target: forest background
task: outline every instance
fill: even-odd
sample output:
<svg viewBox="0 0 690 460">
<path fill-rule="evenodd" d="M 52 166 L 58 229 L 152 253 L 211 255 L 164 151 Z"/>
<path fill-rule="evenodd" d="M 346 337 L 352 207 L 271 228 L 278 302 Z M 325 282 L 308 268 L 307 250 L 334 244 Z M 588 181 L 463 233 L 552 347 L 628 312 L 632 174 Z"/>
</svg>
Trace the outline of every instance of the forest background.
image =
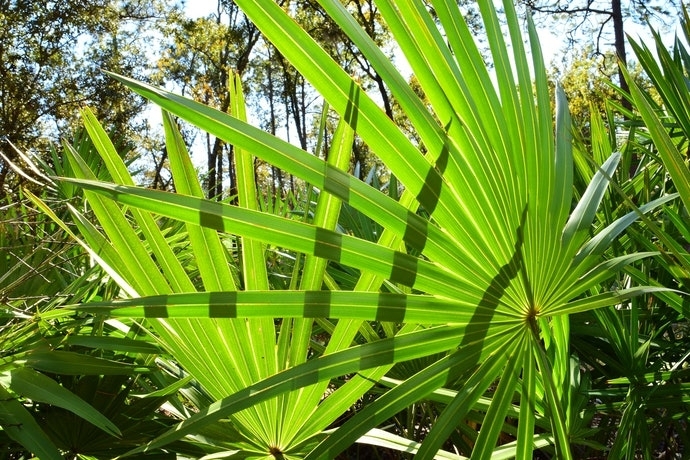
<svg viewBox="0 0 690 460">
<path fill-rule="evenodd" d="M 92 2 L 86 7 L 68 3 L 59 7 L 52 4 L 37 7 L 7 2 L 2 49 L 2 110 L 0 128 L 4 139 L 21 149 L 47 151 L 49 145 L 77 127 L 76 109 L 91 104 L 108 129 L 137 147 L 130 153 L 151 187 L 166 188 L 170 183 L 158 111 L 138 96 L 119 90 L 117 84 L 103 75 L 100 68 L 122 73 L 177 91 L 224 111 L 228 109 L 227 75 L 235 71 L 242 77 L 247 95 L 249 116 L 253 123 L 305 149 L 315 147 L 309 143 L 318 127 L 319 98 L 304 80 L 259 33 L 232 1 L 204 1 L 186 4 L 168 1 Z M 604 87 L 606 79 L 616 79 L 617 65 L 610 3 L 571 5 L 572 15 L 558 1 L 522 4 L 523 8 L 543 7 L 547 12 L 534 14 L 553 79 L 564 86 L 576 118 L 587 119 L 590 102 L 600 107 L 614 92 Z M 301 21 L 320 34 L 319 40 L 339 62 L 360 79 L 367 88 L 376 91 L 388 116 L 396 117 L 394 101 L 372 68 L 334 25 L 320 15 L 310 2 L 291 2 Z M 234 195 L 234 174 L 231 150 L 226 144 L 190 127 L 182 132 L 212 196 Z M 676 3 L 639 1 L 624 6 L 625 33 L 650 39 L 649 25 L 660 31 L 666 45 L 673 43 L 678 20 Z M 359 21 L 409 78 L 410 70 L 387 31 L 366 13 L 374 3 L 359 8 Z M 257 173 L 273 197 L 295 189 L 292 178 L 267 165 L 257 164 Z M 356 144 L 351 161 L 361 179 L 375 166 L 364 145 Z M 460 3 L 479 40 L 482 34 L 477 5 L 469 2 Z M 0 164 L 0 188 L 2 194 L 20 188 L 5 178 L 12 173 L 7 162 Z M 3 152 L 11 162 L 17 159 L 11 148 Z"/>
<path fill-rule="evenodd" d="M 161 0 L 29 2 L 0 1 L 0 297 L 0 441 L 4 458 L 107 458 L 144 453 L 169 458 L 387 458 L 417 454 L 421 458 L 681 458 L 687 453 L 688 349 L 687 301 L 690 182 L 688 168 L 687 18 L 681 5 L 670 2 L 495 2 L 283 1 L 217 0 L 203 15 L 191 17 L 185 5 Z M 566 36 L 563 56 L 544 68 L 535 46 L 531 25 Z M 619 38 L 626 30 L 634 35 L 623 49 Z"/>
</svg>

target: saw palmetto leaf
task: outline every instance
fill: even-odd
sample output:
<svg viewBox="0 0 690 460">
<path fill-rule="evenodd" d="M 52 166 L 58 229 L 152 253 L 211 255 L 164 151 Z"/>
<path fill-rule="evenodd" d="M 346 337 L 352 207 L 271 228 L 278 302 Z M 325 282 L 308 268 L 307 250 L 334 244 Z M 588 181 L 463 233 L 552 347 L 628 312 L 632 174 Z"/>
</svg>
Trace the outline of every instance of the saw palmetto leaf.
<svg viewBox="0 0 690 460">
<path fill-rule="evenodd" d="M 94 232 L 91 241 L 104 240 L 103 260 L 139 294 L 133 298 L 77 307 L 84 311 L 146 318 L 165 348 L 218 400 L 137 452 L 168 443 L 228 416 L 243 439 L 229 439 L 240 449 L 275 457 L 332 458 L 405 408 L 438 392 L 453 391 L 424 442 L 414 445 L 421 458 L 432 458 L 471 411 L 481 411 L 481 430 L 473 436 L 471 458 L 490 458 L 495 455 L 531 456 L 534 450 L 550 443 L 561 458 L 571 458 L 570 445 L 580 433 L 571 431 L 564 406 L 576 389 L 570 385 L 569 315 L 614 305 L 661 288 L 636 286 L 600 293 L 597 287 L 625 267 L 652 253 L 605 258 L 607 247 L 638 216 L 675 197 L 668 195 L 635 210 L 596 233 L 599 208 L 619 161 L 618 153 L 607 157 L 575 204 L 569 113 L 563 92 L 557 89 L 555 123 L 542 59 L 533 25 L 528 22 L 531 49 L 526 52 L 513 2 L 504 2 L 508 35 L 491 0 L 479 2 L 493 62 L 491 75 L 455 2 L 433 1 L 434 19 L 423 2 L 382 0 L 376 3 L 382 18 L 410 64 L 431 109 L 422 102 L 338 0 L 321 0 L 322 6 L 372 64 L 419 135 L 423 149 L 407 138 L 366 92 L 279 5 L 269 0 L 237 0 L 237 4 L 337 113 L 340 120 L 327 162 L 247 124 L 239 81 L 231 80 L 232 114 L 223 113 L 158 88 L 120 76 L 113 77 L 163 108 L 167 143 L 177 194 L 134 187 L 93 122 L 86 117 L 116 184 L 99 182 L 74 152 L 69 152 L 77 177 L 64 179 L 83 188 L 104 231 Z M 205 200 L 173 117 L 183 119 L 233 145 L 238 174 L 238 206 Z M 287 171 L 321 191 L 312 219 L 307 223 L 261 211 L 256 202 L 253 163 L 255 157 Z M 355 132 L 405 188 L 398 202 L 345 172 Z M 397 363 L 432 357 L 431 362 L 383 394 L 334 430 L 323 431 Z M 290 291 L 273 290 L 266 277 L 265 247 L 283 248 L 306 258 L 298 281 Z M 192 270 L 173 260 L 154 219 L 183 221 L 200 280 L 192 278 Z M 337 231 L 337 217 L 342 202 L 384 228 L 375 242 Z M 340 289 L 327 275 L 328 263 L 357 270 L 359 278 L 353 290 Z M 310 359 L 308 345 L 313 332 L 313 317 L 330 324 L 328 343 Z M 508 416 L 516 416 L 518 439 L 509 447 L 497 447 Z M 362 321 L 380 322 L 383 335 L 364 334 L 363 344 L 352 346 Z M 331 379 L 354 373 L 338 390 L 329 388 Z M 240 247 L 236 263 L 226 249 L 231 238 Z"/>
</svg>

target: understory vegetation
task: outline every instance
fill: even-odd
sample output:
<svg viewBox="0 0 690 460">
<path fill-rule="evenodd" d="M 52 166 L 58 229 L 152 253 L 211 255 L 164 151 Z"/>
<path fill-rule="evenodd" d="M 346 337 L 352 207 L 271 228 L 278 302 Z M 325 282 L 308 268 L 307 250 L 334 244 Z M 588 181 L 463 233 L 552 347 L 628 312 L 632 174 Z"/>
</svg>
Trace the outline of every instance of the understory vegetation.
<svg viewBox="0 0 690 460">
<path fill-rule="evenodd" d="M 683 33 L 669 51 L 657 33 L 649 44 L 629 40 L 640 71 L 622 71 L 630 89 L 596 83 L 598 105 L 578 106 L 572 118 L 566 91 L 548 76 L 534 26 L 507 0 L 499 11 L 492 0 L 480 0 L 469 24 L 455 1 L 378 0 L 377 15 L 414 77 L 403 76 L 378 38 L 339 1 L 319 1 L 329 25 L 368 64 L 373 83 L 366 87 L 306 30 L 290 9 L 269 0 L 234 0 L 257 35 L 261 34 L 297 84 L 310 86 L 318 96 L 319 122 L 290 143 L 274 128 L 250 124 L 241 74 L 224 73 L 228 98 L 217 108 L 121 72 L 103 71 L 111 83 L 156 105 L 163 115 L 165 180 L 141 174 L 132 166 L 131 143 L 101 124 L 97 109 L 81 108 L 80 127 L 45 156 L 16 146 L 2 159 L 25 186 L 6 194 L 0 206 L 0 454 L 4 459 L 217 458 L 277 459 L 388 458 L 490 459 L 685 458 L 690 454 L 690 336 L 688 292 L 690 279 L 690 86 L 690 24 L 684 10 Z M 197 127 L 232 156 L 233 182 L 227 194 L 212 167 L 203 178 L 191 158 L 185 130 Z M 176 71 L 175 52 L 171 49 L 162 70 Z"/>
</svg>

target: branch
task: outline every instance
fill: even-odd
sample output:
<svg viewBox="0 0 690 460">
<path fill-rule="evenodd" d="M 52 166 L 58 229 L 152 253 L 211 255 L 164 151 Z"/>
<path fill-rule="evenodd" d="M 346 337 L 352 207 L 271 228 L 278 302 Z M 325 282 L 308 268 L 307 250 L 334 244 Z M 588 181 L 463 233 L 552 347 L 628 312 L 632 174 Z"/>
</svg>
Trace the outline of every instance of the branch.
<svg viewBox="0 0 690 460">
<path fill-rule="evenodd" d="M 612 12 L 591 7 L 592 2 L 588 1 L 588 7 L 572 8 L 560 6 L 554 6 L 550 7 L 546 6 L 537 6 L 533 1 L 529 1 L 525 4 L 534 12 L 550 14 L 567 14 L 571 15 L 584 13 L 587 14 L 591 14 L 591 13 L 611 16 Z"/>
</svg>

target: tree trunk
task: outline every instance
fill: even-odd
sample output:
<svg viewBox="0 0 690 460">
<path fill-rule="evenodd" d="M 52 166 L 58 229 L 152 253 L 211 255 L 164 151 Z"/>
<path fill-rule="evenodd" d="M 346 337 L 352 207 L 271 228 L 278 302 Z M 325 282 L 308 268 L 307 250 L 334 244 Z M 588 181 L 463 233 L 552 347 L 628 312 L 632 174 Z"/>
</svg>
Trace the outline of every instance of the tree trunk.
<svg viewBox="0 0 690 460">
<path fill-rule="evenodd" d="M 211 146 L 210 139 L 210 134 L 206 133 L 207 155 L 207 195 L 209 199 L 213 199 L 216 188 L 216 172 L 215 172 L 217 160 L 214 154 L 214 147 Z"/>
<path fill-rule="evenodd" d="M 153 159 L 155 167 L 155 172 L 152 185 L 151 187 L 154 189 L 166 190 L 167 186 L 165 182 L 162 177 L 162 171 L 168 154 L 167 152 L 167 148 L 163 147 L 161 151 L 161 155 L 160 159 L 155 158 L 157 157 L 153 153 Z"/>
<path fill-rule="evenodd" d="M 236 171 L 234 146 L 229 144 L 228 147 L 228 162 L 230 166 L 229 169 L 229 176 L 230 184 L 229 193 L 232 198 L 231 203 L 237 205 L 238 203 L 237 175 Z"/>
<path fill-rule="evenodd" d="M 209 188 L 209 197 L 210 199 L 214 198 L 219 201 L 222 200 L 223 180 L 223 151 L 224 143 L 220 138 L 216 138 L 213 145 L 212 156 L 216 162 L 213 169 L 209 174 L 214 177 L 215 188 Z"/>
<path fill-rule="evenodd" d="M 621 0 L 612 0 L 612 17 L 614 29 L 615 50 L 619 61 L 619 66 L 627 67 L 627 61 L 625 43 L 625 37 L 623 19 L 621 4 Z M 627 94 L 629 93 L 629 86 L 627 81 L 624 76 L 623 70 L 619 68 L 618 74 L 619 76 L 619 83 L 622 90 Z M 627 98 L 623 97 L 621 102 L 623 107 L 628 110 L 632 110 L 632 106 L 630 102 Z"/>
<path fill-rule="evenodd" d="M 275 105 L 275 101 L 276 93 L 274 85 L 273 72 L 274 68 L 272 64 L 273 60 L 271 53 L 272 49 L 270 46 L 268 49 L 268 57 L 267 78 L 268 84 L 267 91 L 267 95 L 269 103 L 269 124 L 270 134 L 275 136 L 277 129 L 277 117 Z M 271 190 L 271 203 L 274 207 L 278 196 L 278 184 L 282 182 L 282 172 L 275 166 L 271 164 L 271 176 L 270 180 Z"/>
</svg>

